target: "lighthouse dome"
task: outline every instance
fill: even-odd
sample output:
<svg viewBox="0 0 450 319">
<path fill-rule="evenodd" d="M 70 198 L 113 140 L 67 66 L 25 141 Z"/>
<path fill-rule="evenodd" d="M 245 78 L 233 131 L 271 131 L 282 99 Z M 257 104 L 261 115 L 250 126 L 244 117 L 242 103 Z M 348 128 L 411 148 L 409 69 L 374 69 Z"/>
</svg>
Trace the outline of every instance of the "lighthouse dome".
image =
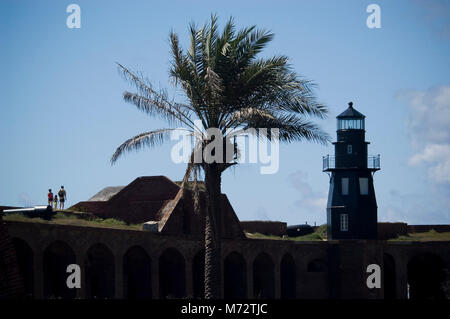
<svg viewBox="0 0 450 319">
<path fill-rule="evenodd" d="M 337 129 L 340 130 L 364 130 L 365 128 L 365 116 L 361 113 L 355 109 L 353 108 L 353 104 L 351 101 L 348 108 L 343 112 L 337 116 Z"/>
</svg>

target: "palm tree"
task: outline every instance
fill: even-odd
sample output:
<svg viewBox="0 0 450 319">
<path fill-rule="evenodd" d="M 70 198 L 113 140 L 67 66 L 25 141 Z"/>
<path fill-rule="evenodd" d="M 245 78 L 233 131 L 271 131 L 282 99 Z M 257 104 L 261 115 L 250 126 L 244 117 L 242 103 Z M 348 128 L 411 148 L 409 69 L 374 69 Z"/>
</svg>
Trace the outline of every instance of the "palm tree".
<svg viewBox="0 0 450 319">
<path fill-rule="evenodd" d="M 312 121 L 312 117 L 323 118 L 327 116 L 327 107 L 317 102 L 312 90 L 315 84 L 300 77 L 291 69 L 286 56 L 276 56 L 266 59 L 256 57 L 273 38 L 273 34 L 253 26 L 236 31 L 233 18 L 229 19 L 221 33 L 218 29 L 217 17 L 212 14 L 210 22 L 199 28 L 194 24 L 190 24 L 190 48 L 185 51 L 181 48 L 177 34 L 170 33 L 171 49 L 171 60 L 170 75 L 176 87 L 181 88 L 187 98 L 185 103 L 178 103 L 169 99 L 164 91 L 155 91 L 145 77 L 118 64 L 121 74 L 136 87 L 137 93 L 124 92 L 123 99 L 151 116 L 161 116 L 169 121 L 169 127 L 142 133 L 127 140 L 117 148 L 111 159 L 112 164 L 125 152 L 139 149 L 143 146 L 154 147 L 166 141 L 176 125 L 188 131 L 196 142 L 182 184 L 182 189 L 186 188 L 187 183 L 192 177 L 194 202 L 197 212 L 200 208 L 197 180 L 200 172 L 204 173 L 206 191 L 205 204 L 205 298 L 219 298 L 221 289 L 221 231 L 223 226 L 221 222 L 221 176 L 226 169 L 235 164 L 239 153 L 234 137 L 249 128 L 267 128 L 266 132 L 254 131 L 258 138 L 276 139 L 286 142 L 304 140 L 327 143 L 330 138 Z M 223 159 L 209 162 L 203 160 L 199 162 L 193 160 L 195 151 L 203 152 L 216 137 L 204 132 L 210 128 L 218 128 L 222 133 L 222 145 L 234 143 L 232 158 L 226 154 Z"/>
</svg>

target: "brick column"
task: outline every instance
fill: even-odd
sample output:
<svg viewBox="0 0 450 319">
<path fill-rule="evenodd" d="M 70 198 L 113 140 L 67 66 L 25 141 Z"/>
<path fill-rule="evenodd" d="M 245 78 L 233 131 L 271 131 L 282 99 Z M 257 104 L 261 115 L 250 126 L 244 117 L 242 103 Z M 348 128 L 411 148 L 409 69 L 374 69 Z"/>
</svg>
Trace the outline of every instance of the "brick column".
<svg viewBox="0 0 450 319">
<path fill-rule="evenodd" d="M 280 263 L 278 262 L 276 262 L 274 266 L 274 293 L 275 299 L 281 299 L 281 280 L 280 267 Z"/>
<path fill-rule="evenodd" d="M 76 289 L 76 298 L 79 299 L 86 299 L 86 280 L 84 262 L 84 254 L 80 253 L 81 252 L 76 252 L 76 264 L 80 266 L 81 272 L 81 277 L 80 279 L 81 283 L 81 287 Z"/>
<path fill-rule="evenodd" d="M 43 253 L 39 248 L 34 254 L 33 262 L 34 294 L 34 298 L 37 299 L 43 299 L 44 297 L 44 280 Z"/>
<path fill-rule="evenodd" d="M 247 298 L 250 299 L 254 299 L 253 284 L 253 264 L 246 261 L 247 267 L 246 272 L 247 270 Z"/>
<path fill-rule="evenodd" d="M 396 261 L 395 265 L 396 279 L 396 298 L 399 299 L 407 299 L 407 265 L 408 264 L 404 263 L 403 258 L 397 258 L 399 259 L 394 261 Z"/>
<path fill-rule="evenodd" d="M 120 252 L 115 255 L 115 266 L 114 264 L 115 274 L 114 278 L 115 284 L 115 298 L 118 299 L 123 299 L 124 297 L 123 273 L 123 259 L 124 255 Z"/>
<path fill-rule="evenodd" d="M 160 256 L 156 255 L 155 256 L 151 256 L 151 274 L 152 294 L 152 299 L 160 299 L 159 284 L 159 257 Z"/>
<path fill-rule="evenodd" d="M 301 299 L 303 287 L 304 286 L 303 282 L 304 274 L 303 276 L 304 263 L 303 256 L 297 256 L 297 255 L 293 253 L 293 255 L 295 266 L 295 279 L 294 277 L 295 283 L 295 298 L 300 299 Z"/>
<path fill-rule="evenodd" d="M 193 271 L 192 262 L 193 262 L 192 258 L 186 258 L 185 269 L 185 296 L 191 298 L 193 298 L 194 293 L 193 290 Z"/>
</svg>

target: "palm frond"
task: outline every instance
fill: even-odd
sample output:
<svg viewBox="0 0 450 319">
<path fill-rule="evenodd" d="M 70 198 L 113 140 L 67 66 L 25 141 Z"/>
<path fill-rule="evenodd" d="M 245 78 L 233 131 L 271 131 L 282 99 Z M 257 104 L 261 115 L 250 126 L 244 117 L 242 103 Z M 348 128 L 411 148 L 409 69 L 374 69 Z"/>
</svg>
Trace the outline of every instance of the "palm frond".
<svg viewBox="0 0 450 319">
<path fill-rule="evenodd" d="M 257 60 L 251 63 L 242 74 L 239 80 L 240 85 L 236 94 L 237 101 L 232 106 L 233 110 L 244 108 L 255 107 L 269 109 L 275 113 L 284 112 L 291 113 L 295 113 L 322 118 L 326 118 L 327 110 L 325 106 L 317 102 L 313 90 L 315 84 L 309 81 L 299 78 L 291 69 L 286 56 L 279 56 L 268 59 L 263 59 Z"/>
<path fill-rule="evenodd" d="M 194 124 L 189 115 L 190 107 L 184 105 L 180 103 L 171 103 L 164 92 L 159 93 L 152 89 L 151 85 L 141 76 L 136 75 L 121 64 L 117 63 L 119 69 L 124 77 L 138 88 L 139 94 L 131 93 L 126 91 L 123 95 L 125 101 L 133 103 L 140 109 L 151 115 L 156 114 L 161 115 L 170 121 L 178 121 L 194 130 Z"/>
<path fill-rule="evenodd" d="M 142 133 L 131 138 L 127 140 L 118 147 L 114 153 L 111 158 L 111 164 L 114 164 L 120 156 L 124 154 L 125 152 L 136 151 L 140 149 L 144 146 L 152 147 L 160 145 L 166 141 L 169 137 L 170 132 L 177 129 L 173 129 L 168 128 L 164 129 L 160 129 L 152 131 Z"/>
<path fill-rule="evenodd" d="M 165 119 L 170 123 L 178 122 L 186 125 L 192 128 L 192 123 L 189 122 L 184 118 L 189 117 L 189 111 L 182 111 L 176 112 L 165 103 L 159 99 L 150 99 L 137 94 L 126 91 L 122 94 L 125 101 L 133 104 L 140 110 L 150 115 L 158 114 Z"/>
<path fill-rule="evenodd" d="M 224 56 L 228 56 L 227 55 L 231 47 L 231 42 L 235 35 L 235 26 L 233 17 L 230 17 L 230 18 L 224 28 L 222 35 L 218 40 L 216 49 L 217 49 L 216 55 L 220 57 L 220 55 Z"/>
<path fill-rule="evenodd" d="M 251 108 L 246 108 L 240 109 L 232 113 L 231 116 L 230 121 L 225 124 L 226 129 L 227 128 L 231 128 L 232 129 L 238 127 L 242 124 L 252 120 L 252 119 L 256 117 L 261 118 L 274 119 L 274 115 L 269 112 L 269 111 L 262 109 L 255 108 L 249 107 Z"/>
<path fill-rule="evenodd" d="M 279 141 L 289 142 L 305 140 L 317 142 L 322 144 L 326 144 L 331 140 L 329 135 L 321 130 L 316 124 L 310 121 L 300 118 L 294 114 L 289 115 L 284 115 L 271 119 L 255 116 L 247 122 L 247 126 L 243 129 L 254 128 L 265 128 L 269 129 L 266 136 L 262 136 L 270 139 L 270 129 L 279 129 Z M 253 131 L 259 136 L 262 131 L 258 129 Z"/>
<path fill-rule="evenodd" d="M 258 29 L 251 32 L 241 41 L 239 43 L 237 47 L 237 57 L 236 55 L 237 63 L 239 68 L 243 68 L 247 67 L 273 38 L 274 34 L 269 32 L 265 30 L 260 30 Z"/>
<path fill-rule="evenodd" d="M 196 30 L 192 25 L 191 32 L 197 33 L 194 37 L 196 44 L 191 44 L 191 49 L 194 50 L 192 57 L 188 57 L 184 55 L 179 45 L 178 37 L 175 33 L 171 33 L 172 65 L 170 69 L 170 74 L 176 85 L 180 83 L 183 89 L 190 102 L 192 110 L 201 121 L 204 127 L 208 127 L 208 121 L 207 114 L 205 114 L 205 107 L 206 103 L 204 95 L 204 73 L 203 58 L 201 52 L 196 52 L 195 50 L 199 50 L 199 44 L 202 40 L 202 30 Z"/>
<path fill-rule="evenodd" d="M 218 37 L 217 24 L 218 19 L 217 15 L 211 15 L 211 22 L 203 28 L 206 32 L 203 43 L 204 61 L 205 65 L 210 66 L 208 67 L 214 68 L 216 46 Z"/>
</svg>

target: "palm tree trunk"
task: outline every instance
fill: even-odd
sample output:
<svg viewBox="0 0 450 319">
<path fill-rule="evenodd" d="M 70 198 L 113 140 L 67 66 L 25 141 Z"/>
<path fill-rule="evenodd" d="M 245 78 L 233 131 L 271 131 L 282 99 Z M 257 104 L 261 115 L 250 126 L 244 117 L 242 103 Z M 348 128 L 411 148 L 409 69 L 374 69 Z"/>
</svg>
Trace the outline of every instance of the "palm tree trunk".
<svg viewBox="0 0 450 319">
<path fill-rule="evenodd" d="M 207 207 L 205 215 L 205 299 L 219 299 L 221 295 L 221 224 L 221 172 L 216 163 L 205 165 L 205 183 L 207 195 Z"/>
</svg>

